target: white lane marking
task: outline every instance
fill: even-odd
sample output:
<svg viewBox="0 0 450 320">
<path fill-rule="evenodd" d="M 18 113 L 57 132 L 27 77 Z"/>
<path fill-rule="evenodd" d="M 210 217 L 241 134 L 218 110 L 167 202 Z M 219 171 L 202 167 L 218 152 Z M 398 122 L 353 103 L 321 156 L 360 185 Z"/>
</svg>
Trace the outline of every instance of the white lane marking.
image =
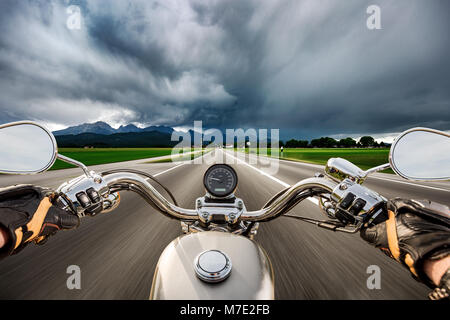
<svg viewBox="0 0 450 320">
<path fill-rule="evenodd" d="M 164 174 L 181 166 L 185 164 L 185 162 L 183 162 L 175 166 L 160 172 L 153 175 L 154 177 Z"/>
<path fill-rule="evenodd" d="M 269 178 L 287 188 L 288 187 L 292 186 L 287 183 L 263 171 L 259 169 L 240 159 L 239 159 L 232 155 L 227 152 L 224 152 L 227 154 L 237 160 L 237 161 L 242 163 L 246 165 L 263 175 Z M 317 205 L 319 204 L 318 200 L 317 199 L 312 197 L 308 197 L 307 199 Z"/>
<path fill-rule="evenodd" d="M 435 187 L 419 184 L 403 181 L 378 177 L 372 176 L 367 177 L 370 179 L 386 180 L 392 182 L 393 182 L 410 185 L 412 186 L 426 188 L 440 191 L 449 192 L 450 192 L 450 190 L 442 188 Z"/>
<path fill-rule="evenodd" d="M 204 151 L 204 153 L 200 156 L 196 158 L 189 160 L 182 161 L 186 164 L 189 163 L 193 163 L 196 159 L 198 162 L 199 157 L 200 159 L 204 157 L 208 154 L 212 152 L 214 150 L 210 150 L 208 151 Z"/>
<path fill-rule="evenodd" d="M 164 174 L 181 166 L 189 163 L 193 161 L 194 160 L 187 160 L 189 161 L 184 161 L 179 163 L 179 164 L 175 166 L 160 172 L 153 175 L 155 177 Z M 207 152 L 200 157 L 202 157 L 212 151 L 208 151 L 210 152 Z"/>
<path fill-rule="evenodd" d="M 405 184 L 417 187 L 420 187 L 435 190 L 447 192 L 450 192 L 450 190 L 448 189 L 430 186 L 425 185 L 417 183 L 415 183 L 404 181 L 393 179 L 382 177 L 377 177 L 373 175 L 369 175 L 368 178 L 370 179 L 374 179 L 383 180 L 391 182 Z M 300 161 L 279 159 L 273 157 L 263 156 L 265 158 L 269 159 L 273 161 L 282 161 L 287 162 L 291 164 L 294 164 L 307 167 L 314 167 L 323 169 L 325 166 L 318 165 L 306 163 Z M 255 156 L 257 155 L 253 155 L 251 156 Z"/>
<path fill-rule="evenodd" d="M 320 169 L 323 169 L 325 166 L 317 164 L 315 164 L 299 161 L 294 160 L 290 160 L 279 158 L 266 155 L 261 155 L 251 154 L 251 156 L 258 157 L 262 157 L 270 161 L 276 161 L 285 162 L 290 164 L 303 166 L 312 167 Z"/>
</svg>

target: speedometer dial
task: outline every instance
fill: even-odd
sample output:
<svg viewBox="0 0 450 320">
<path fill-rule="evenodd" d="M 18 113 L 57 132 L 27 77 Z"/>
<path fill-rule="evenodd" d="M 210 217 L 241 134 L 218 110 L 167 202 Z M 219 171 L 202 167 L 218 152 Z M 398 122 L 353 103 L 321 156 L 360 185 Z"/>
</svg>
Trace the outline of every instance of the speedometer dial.
<svg viewBox="0 0 450 320">
<path fill-rule="evenodd" d="M 210 167 L 206 172 L 204 176 L 204 185 L 210 195 L 217 197 L 225 197 L 233 193 L 237 186 L 237 174 L 231 166 L 224 164 L 217 164 Z"/>
</svg>

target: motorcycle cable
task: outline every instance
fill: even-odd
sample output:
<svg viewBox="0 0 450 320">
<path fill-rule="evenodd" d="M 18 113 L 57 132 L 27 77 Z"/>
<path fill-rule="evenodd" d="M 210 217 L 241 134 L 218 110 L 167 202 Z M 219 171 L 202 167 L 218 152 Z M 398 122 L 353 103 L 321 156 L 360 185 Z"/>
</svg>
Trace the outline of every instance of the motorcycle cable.
<svg viewBox="0 0 450 320">
<path fill-rule="evenodd" d="M 284 209 L 283 209 L 276 215 L 266 219 L 256 222 L 251 222 L 248 226 L 246 232 L 242 235 L 247 235 L 256 223 L 269 221 L 281 216 L 293 217 L 298 218 L 302 221 L 302 217 L 293 216 L 285 214 L 288 212 L 300 202 L 309 197 L 314 196 L 319 196 L 324 192 L 320 191 L 314 191 L 311 189 L 307 189 L 302 192 L 289 201 Z M 264 209 L 271 205 L 274 201 L 283 195 L 289 188 L 285 188 L 287 189 L 282 190 L 271 198 L 263 207 Z"/>
<path fill-rule="evenodd" d="M 324 192 L 315 192 L 312 190 L 307 190 L 307 192 L 302 193 L 298 195 L 288 202 L 286 206 L 277 216 L 283 216 L 295 219 L 314 224 L 320 227 L 335 231 L 342 231 L 348 233 L 355 233 L 359 229 L 349 230 L 344 229 L 345 225 L 340 222 L 336 221 L 332 221 L 318 220 L 305 217 L 298 216 L 291 214 L 286 214 L 301 201 L 308 197 L 315 195 L 327 199 L 329 198 L 323 195 Z M 270 206 L 273 202 L 285 193 L 289 188 L 286 188 L 274 196 L 265 204 L 263 208 Z"/>
<path fill-rule="evenodd" d="M 109 175 L 109 174 L 126 172 L 131 173 L 138 174 L 144 176 L 153 181 L 163 188 L 170 197 L 172 200 L 174 205 L 178 206 L 178 204 L 175 198 L 171 192 L 157 179 L 153 176 L 152 175 L 142 171 L 131 169 L 112 169 L 114 170 L 109 170 L 101 173 L 102 176 Z"/>
<path fill-rule="evenodd" d="M 282 190 L 270 198 L 263 207 L 263 209 L 264 209 L 271 205 L 274 201 L 285 193 L 289 188 L 287 188 Z M 246 230 L 243 234 L 244 236 L 248 236 L 250 232 L 257 222 L 253 222 L 253 221 L 249 223 Z"/>
<path fill-rule="evenodd" d="M 271 205 L 274 201 L 284 194 L 289 188 L 290 187 L 288 187 L 284 189 L 279 192 L 270 198 L 263 207 L 263 209 L 264 209 Z"/>
</svg>

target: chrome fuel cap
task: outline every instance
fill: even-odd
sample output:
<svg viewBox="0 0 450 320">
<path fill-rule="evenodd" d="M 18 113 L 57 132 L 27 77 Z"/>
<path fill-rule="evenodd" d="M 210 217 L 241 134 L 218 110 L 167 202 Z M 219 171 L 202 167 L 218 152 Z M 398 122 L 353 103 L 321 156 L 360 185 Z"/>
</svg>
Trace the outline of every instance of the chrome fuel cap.
<svg viewBox="0 0 450 320">
<path fill-rule="evenodd" d="M 223 252 L 219 250 L 207 250 L 198 255 L 195 260 L 194 266 L 197 276 L 202 280 L 206 282 L 213 283 L 221 282 L 227 278 L 230 274 L 232 269 L 232 265 L 231 260 L 228 255 Z"/>
</svg>

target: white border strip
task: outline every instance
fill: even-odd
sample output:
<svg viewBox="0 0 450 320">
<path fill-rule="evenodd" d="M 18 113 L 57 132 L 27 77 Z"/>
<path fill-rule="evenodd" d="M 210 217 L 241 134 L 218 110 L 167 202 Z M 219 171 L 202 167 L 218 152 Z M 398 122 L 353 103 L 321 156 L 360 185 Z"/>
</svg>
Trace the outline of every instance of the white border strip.
<svg viewBox="0 0 450 320">
<path fill-rule="evenodd" d="M 183 162 L 175 166 L 170 168 L 158 173 L 152 175 L 155 177 L 163 174 L 164 174 L 181 166 L 185 164 L 187 162 Z"/>
</svg>

